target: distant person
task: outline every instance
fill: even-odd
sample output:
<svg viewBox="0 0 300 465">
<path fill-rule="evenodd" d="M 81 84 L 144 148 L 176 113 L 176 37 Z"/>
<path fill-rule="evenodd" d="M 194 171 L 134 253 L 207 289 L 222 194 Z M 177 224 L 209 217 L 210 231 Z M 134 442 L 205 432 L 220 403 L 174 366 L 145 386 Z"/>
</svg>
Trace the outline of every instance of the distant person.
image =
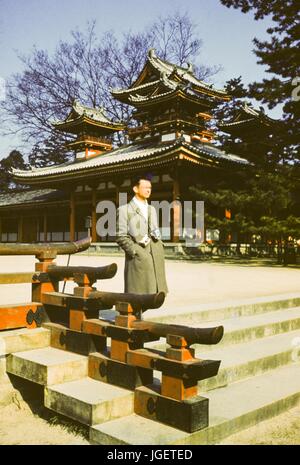
<svg viewBox="0 0 300 465">
<path fill-rule="evenodd" d="M 290 264 L 296 264 L 296 253 L 295 244 L 293 239 L 290 235 L 287 240 L 288 241 L 285 241 L 284 251 L 283 262 L 284 266 L 288 266 Z"/>
<path fill-rule="evenodd" d="M 168 291 L 165 273 L 164 250 L 158 225 L 157 216 L 155 208 L 147 203 L 152 189 L 150 180 L 145 177 L 140 176 L 135 179 L 132 185 L 134 196 L 128 204 L 120 206 L 117 211 L 117 228 L 116 241 L 125 253 L 125 268 L 124 272 L 125 284 L 125 292 L 143 294 L 152 294 L 161 291 L 167 293 Z"/>
</svg>

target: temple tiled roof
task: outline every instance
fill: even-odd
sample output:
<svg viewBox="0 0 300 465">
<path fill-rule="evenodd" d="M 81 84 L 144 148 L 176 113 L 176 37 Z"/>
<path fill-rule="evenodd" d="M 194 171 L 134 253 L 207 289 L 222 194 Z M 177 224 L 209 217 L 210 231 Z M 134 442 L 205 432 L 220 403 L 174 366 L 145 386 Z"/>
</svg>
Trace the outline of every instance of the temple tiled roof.
<svg viewBox="0 0 300 465">
<path fill-rule="evenodd" d="M 193 73 L 191 64 L 186 68 L 172 64 L 156 56 L 154 49 L 151 49 L 148 54 L 148 58 L 144 68 L 136 82 L 128 89 L 116 89 L 112 90 L 112 95 L 122 101 L 126 101 L 129 103 L 136 103 L 154 100 L 180 90 L 190 95 L 197 96 L 200 94 L 213 95 L 220 98 L 229 98 L 227 92 L 223 89 L 217 89 L 212 85 L 198 79 Z M 141 81 L 144 71 L 147 67 L 152 69 L 156 79 L 145 83 Z M 155 95 L 151 95 L 152 88 L 160 87 L 160 91 L 155 93 Z"/>
<path fill-rule="evenodd" d="M 15 178 L 21 181 L 51 179 L 52 176 L 68 175 L 85 173 L 87 175 L 92 171 L 113 167 L 117 168 L 118 165 L 126 166 L 130 167 L 133 162 L 138 160 L 157 159 L 162 156 L 166 156 L 170 153 L 174 153 L 174 151 L 185 150 L 195 155 L 196 159 L 198 155 L 207 159 L 245 165 L 249 165 L 248 161 L 238 156 L 226 153 L 215 147 L 199 143 L 188 143 L 180 138 L 168 143 L 153 144 L 145 145 L 145 143 L 140 145 L 136 144 L 125 146 L 87 160 L 76 162 L 68 162 L 64 164 L 43 168 L 33 169 L 25 171 L 13 169 L 13 174 Z"/>
<path fill-rule="evenodd" d="M 246 126 L 254 122 L 255 123 L 263 124 L 267 126 L 271 126 L 273 125 L 280 124 L 280 121 L 273 119 L 266 115 L 263 109 L 257 110 L 245 102 L 238 112 L 236 116 L 233 121 L 226 122 L 226 121 L 221 122 L 217 125 L 221 128 L 219 129 L 225 128 L 230 128 L 234 129 L 240 126 Z"/>
<path fill-rule="evenodd" d="M 5 193 L 0 193 L 0 207 L 12 206 L 17 204 L 20 205 L 35 203 L 43 203 L 47 201 L 51 201 L 60 200 L 64 198 L 64 194 L 62 191 L 54 189 L 40 189 L 36 190 L 27 190 L 16 192 L 18 191 L 13 191 Z"/>
<path fill-rule="evenodd" d="M 206 89 L 212 89 L 215 91 L 224 95 L 227 95 L 227 92 L 223 89 L 215 89 L 212 84 L 205 83 L 204 81 L 198 79 L 193 73 L 193 69 L 191 64 L 188 64 L 188 68 L 184 68 L 161 59 L 156 55 L 154 50 L 152 48 L 149 52 L 148 57 L 149 62 L 160 72 L 163 73 L 165 72 L 169 76 L 175 72 L 179 76 L 185 81 L 189 82 L 194 85 L 198 87 L 202 87 Z"/>
<path fill-rule="evenodd" d="M 57 127 L 65 125 L 66 123 L 70 123 L 77 120 L 81 118 L 86 118 L 94 122 L 101 123 L 104 125 L 119 127 L 123 124 L 120 122 L 114 122 L 108 118 L 105 114 L 105 109 L 102 107 L 97 108 L 93 108 L 85 106 L 78 102 L 79 101 L 73 100 L 72 108 L 68 116 L 65 120 L 61 121 L 53 122 L 53 126 Z"/>
<path fill-rule="evenodd" d="M 253 121 L 253 118 L 249 118 L 247 119 L 241 120 L 230 122 L 224 122 L 219 124 L 219 127 L 232 127 L 246 124 Z"/>
<path fill-rule="evenodd" d="M 232 162 L 244 165 L 250 165 L 251 163 L 247 160 L 238 156 L 239 155 L 230 154 L 226 153 L 226 152 L 219 149 L 218 148 L 208 144 L 194 144 L 196 145 L 192 145 L 193 149 L 196 153 L 203 154 L 214 158 L 219 160 Z M 185 143 L 182 145 L 191 147 L 191 144 Z"/>
<path fill-rule="evenodd" d="M 153 100 L 159 99 L 167 95 L 171 95 L 171 94 L 175 93 L 174 90 L 170 90 L 170 91 L 160 93 L 160 94 L 155 95 L 148 97 L 149 96 L 133 95 L 129 96 L 128 101 L 134 104 L 134 103 L 145 102 L 150 100 L 154 101 Z"/>
</svg>

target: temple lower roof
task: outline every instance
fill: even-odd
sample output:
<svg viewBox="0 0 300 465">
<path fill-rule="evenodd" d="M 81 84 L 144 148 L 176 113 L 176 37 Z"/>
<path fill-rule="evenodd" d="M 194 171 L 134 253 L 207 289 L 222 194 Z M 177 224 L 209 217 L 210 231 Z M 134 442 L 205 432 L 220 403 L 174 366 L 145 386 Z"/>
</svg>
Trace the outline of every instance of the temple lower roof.
<svg viewBox="0 0 300 465">
<path fill-rule="evenodd" d="M 110 172 L 112 167 L 116 171 L 122 168 L 134 169 L 134 162 L 138 161 L 145 162 L 150 161 L 154 164 L 162 159 L 167 160 L 169 156 L 174 158 L 174 154 L 180 158 L 180 153 L 187 153 L 192 156 L 191 161 L 197 163 L 197 159 L 201 158 L 213 162 L 219 162 L 244 165 L 250 165 L 248 161 L 236 155 L 226 153 L 215 147 L 200 143 L 190 143 L 178 138 L 171 142 L 166 142 L 158 144 L 154 143 L 146 145 L 144 141 L 142 145 L 134 144 L 125 146 L 83 161 L 68 162 L 60 165 L 42 168 L 35 168 L 26 171 L 13 169 L 13 174 L 15 179 L 21 182 L 34 182 L 51 180 L 58 176 L 64 178 L 83 174 L 87 176 L 91 173 L 96 172 Z"/>
<path fill-rule="evenodd" d="M 55 189 L 37 189 L 35 190 L 12 191 L 5 193 L 0 193 L 0 208 L 10 206 L 17 205 L 32 204 L 33 201 L 35 204 L 48 202 L 65 199 L 65 195 L 62 191 Z"/>
</svg>

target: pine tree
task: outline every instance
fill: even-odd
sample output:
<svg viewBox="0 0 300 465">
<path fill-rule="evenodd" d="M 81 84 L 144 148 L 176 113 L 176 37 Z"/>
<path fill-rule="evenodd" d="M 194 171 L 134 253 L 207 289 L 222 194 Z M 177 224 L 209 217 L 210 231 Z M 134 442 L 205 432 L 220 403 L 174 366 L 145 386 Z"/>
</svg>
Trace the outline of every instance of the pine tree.
<svg viewBox="0 0 300 465">
<path fill-rule="evenodd" d="M 30 166 L 33 166 L 39 168 L 47 166 L 55 165 L 64 163 L 72 159 L 73 156 L 67 148 L 64 139 L 61 134 L 56 135 L 56 132 L 47 139 L 34 145 L 30 153 L 28 158 Z"/>
<path fill-rule="evenodd" d="M 22 186 L 17 186 L 13 179 L 11 172 L 12 168 L 21 169 L 26 169 L 26 164 L 21 153 L 17 150 L 13 150 L 7 157 L 0 160 L 0 192 L 7 192 L 17 187 L 19 188 Z"/>
<path fill-rule="evenodd" d="M 299 103 L 300 97 L 300 49 L 299 0 L 220 0 L 223 5 L 240 9 L 244 14 L 252 10 L 256 21 L 268 16 L 272 18 L 274 26 L 268 29 L 269 40 L 261 41 L 254 37 L 253 41 L 255 46 L 254 52 L 258 58 L 258 63 L 266 66 L 266 71 L 271 74 L 261 82 L 254 82 L 250 87 L 250 96 L 255 98 L 272 109 L 279 105 L 283 105 L 283 115 L 284 125 L 280 135 L 281 139 L 277 149 L 284 162 L 294 161 L 300 163 L 299 141 L 300 107 Z"/>
<path fill-rule="evenodd" d="M 299 160 L 299 110 L 298 95 L 292 85 L 300 82 L 299 61 L 299 27 L 296 20 L 299 15 L 299 3 L 295 0 L 282 1 L 250 0 L 220 0 L 224 5 L 241 9 L 244 14 L 253 9 L 256 21 L 268 15 L 272 16 L 274 26 L 267 31 L 271 40 L 262 42 L 254 38 L 255 53 L 259 59 L 259 63 L 267 66 L 267 70 L 273 76 L 260 83 L 255 82 L 246 89 L 240 77 L 229 81 L 226 89 L 233 97 L 230 103 L 222 104 L 216 109 L 215 116 L 218 121 L 232 121 L 238 111 L 248 98 L 257 99 L 257 108 L 261 103 L 266 104 L 271 109 L 281 104 L 283 109 L 283 121 L 274 125 L 270 138 L 272 143 L 264 145 L 258 136 L 256 146 L 247 143 L 242 133 L 238 137 L 219 132 L 219 141 L 225 152 L 238 154 L 254 164 L 248 173 L 248 177 L 237 173 L 225 186 L 223 181 L 214 186 L 214 190 L 198 186 L 195 191 L 198 197 L 206 201 L 206 227 L 220 229 L 220 241 L 230 238 L 238 242 L 243 241 L 250 242 L 253 235 L 265 242 L 284 244 L 285 251 L 290 243 L 289 238 L 300 238 L 300 222 L 299 215 L 300 209 Z M 225 212 L 230 208 L 230 218 L 225 216 Z"/>
</svg>

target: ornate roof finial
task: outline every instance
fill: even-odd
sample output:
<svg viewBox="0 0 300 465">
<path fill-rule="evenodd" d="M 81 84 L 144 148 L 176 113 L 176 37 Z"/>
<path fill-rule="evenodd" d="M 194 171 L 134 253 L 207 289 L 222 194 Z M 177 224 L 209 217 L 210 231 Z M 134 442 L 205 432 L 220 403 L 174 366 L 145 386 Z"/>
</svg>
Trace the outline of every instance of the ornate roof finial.
<svg viewBox="0 0 300 465">
<path fill-rule="evenodd" d="M 262 114 L 265 114 L 265 110 L 263 106 L 259 106 L 259 108 Z"/>
<path fill-rule="evenodd" d="M 193 64 L 189 62 L 186 64 L 188 65 L 187 72 L 192 73 L 193 73 Z"/>
<path fill-rule="evenodd" d="M 156 57 L 155 48 L 150 48 L 148 52 L 148 56 L 149 58 L 153 58 Z"/>
</svg>

